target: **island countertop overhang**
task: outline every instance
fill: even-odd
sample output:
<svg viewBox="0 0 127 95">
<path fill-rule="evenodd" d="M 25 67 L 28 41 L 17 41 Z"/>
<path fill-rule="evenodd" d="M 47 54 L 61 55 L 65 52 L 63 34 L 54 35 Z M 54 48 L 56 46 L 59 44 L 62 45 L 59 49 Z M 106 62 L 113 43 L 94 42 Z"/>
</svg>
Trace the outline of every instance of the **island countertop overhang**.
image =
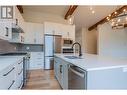
<svg viewBox="0 0 127 95">
<path fill-rule="evenodd" d="M 67 56 L 78 56 L 74 54 L 68 54 L 56 53 L 55 56 L 56 57 L 60 58 L 65 61 L 72 64 L 77 66 L 87 71 L 100 70 L 110 69 L 117 68 L 123 68 L 123 72 L 126 68 L 127 70 L 127 58 L 117 58 L 113 57 L 101 56 L 94 54 L 86 54 L 88 53 L 83 54 L 82 59 L 71 59 L 64 57 Z"/>
</svg>

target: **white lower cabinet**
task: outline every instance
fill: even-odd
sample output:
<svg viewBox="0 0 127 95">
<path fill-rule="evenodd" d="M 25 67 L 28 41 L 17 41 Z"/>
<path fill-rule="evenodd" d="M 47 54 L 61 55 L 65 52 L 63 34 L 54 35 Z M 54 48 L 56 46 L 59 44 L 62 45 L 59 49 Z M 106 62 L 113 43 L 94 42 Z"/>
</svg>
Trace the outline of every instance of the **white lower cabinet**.
<svg viewBox="0 0 127 95">
<path fill-rule="evenodd" d="M 30 61 L 30 67 L 31 71 L 33 69 L 43 69 L 44 67 L 44 53 L 42 52 L 31 52 L 30 55 L 31 56 Z"/>
<path fill-rule="evenodd" d="M 8 90 L 7 89 L 9 90 L 10 89 L 16 89 L 14 90 L 19 89 L 21 89 L 23 82 L 23 60 L 20 60 L 18 63 L 11 65 L 3 70 L 3 71 L 0 72 L 0 89 Z"/>
<path fill-rule="evenodd" d="M 54 63 L 54 70 L 55 76 L 59 83 L 63 89 L 68 89 L 68 66 L 67 62 L 64 61 L 56 57 L 55 56 Z"/>
<path fill-rule="evenodd" d="M 15 81 L 15 84 L 10 88 L 13 89 L 21 89 L 21 88 L 23 84 L 23 71 L 21 71 L 19 75 L 17 77 Z"/>
<path fill-rule="evenodd" d="M 2 71 L 0 74 L 0 89 L 10 89 L 11 85 L 13 85 L 15 80 L 14 81 L 15 72 L 15 68 L 13 64 L 12 66 L 10 66 Z"/>
</svg>

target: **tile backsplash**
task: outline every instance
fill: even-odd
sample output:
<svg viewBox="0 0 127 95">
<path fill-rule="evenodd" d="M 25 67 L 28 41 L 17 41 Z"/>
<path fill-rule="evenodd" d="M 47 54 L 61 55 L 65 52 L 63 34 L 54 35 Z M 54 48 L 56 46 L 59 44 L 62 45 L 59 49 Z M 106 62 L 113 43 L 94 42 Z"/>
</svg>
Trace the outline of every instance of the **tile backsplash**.
<svg viewBox="0 0 127 95">
<path fill-rule="evenodd" d="M 16 46 L 17 45 L 10 44 L 8 41 L 0 39 L 0 53 L 13 52 L 17 51 Z"/>
<path fill-rule="evenodd" d="M 17 45 L 17 47 L 18 51 L 22 51 L 33 52 L 43 52 L 43 45 L 35 44 L 21 44 Z"/>
<path fill-rule="evenodd" d="M 8 42 L 8 41 L 0 39 L 0 53 L 13 52 L 19 51 L 28 52 L 43 52 L 43 45 L 33 44 L 16 44 L 12 43 L 14 44 Z"/>
</svg>

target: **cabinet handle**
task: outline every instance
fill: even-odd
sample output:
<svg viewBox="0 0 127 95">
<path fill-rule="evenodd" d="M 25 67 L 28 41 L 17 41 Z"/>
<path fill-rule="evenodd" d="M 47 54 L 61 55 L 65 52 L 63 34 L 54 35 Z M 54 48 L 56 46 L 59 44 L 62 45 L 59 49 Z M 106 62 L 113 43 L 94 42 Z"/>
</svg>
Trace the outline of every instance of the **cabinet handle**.
<svg viewBox="0 0 127 95">
<path fill-rule="evenodd" d="M 18 25 L 18 19 L 16 19 L 16 25 Z"/>
<path fill-rule="evenodd" d="M 36 38 L 34 38 L 34 43 L 36 43 Z"/>
<path fill-rule="evenodd" d="M 20 75 L 22 73 L 23 69 L 21 69 L 21 71 L 17 74 Z"/>
<path fill-rule="evenodd" d="M 21 87 L 23 83 L 23 82 L 24 81 L 22 81 L 19 87 L 17 88 L 19 89 L 23 87 Z"/>
<path fill-rule="evenodd" d="M 6 28 L 6 35 L 4 36 L 8 36 L 9 32 L 9 28 L 8 27 L 4 27 Z"/>
<path fill-rule="evenodd" d="M 15 82 L 15 80 L 13 80 L 11 84 L 8 88 L 8 91 L 10 89 Z"/>
<path fill-rule="evenodd" d="M 24 61 L 22 61 L 17 64 L 20 64 Z"/>
<path fill-rule="evenodd" d="M 10 71 L 3 75 L 4 76 L 6 76 L 16 68 L 14 66 Z"/>
<path fill-rule="evenodd" d="M 62 73 L 62 65 L 60 65 L 60 73 Z"/>
</svg>

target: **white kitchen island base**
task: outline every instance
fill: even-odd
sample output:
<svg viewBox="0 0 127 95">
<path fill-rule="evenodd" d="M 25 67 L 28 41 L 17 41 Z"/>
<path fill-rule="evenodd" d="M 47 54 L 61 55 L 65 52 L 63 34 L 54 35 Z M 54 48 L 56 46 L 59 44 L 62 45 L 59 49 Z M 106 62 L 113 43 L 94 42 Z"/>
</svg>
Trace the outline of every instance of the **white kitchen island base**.
<svg viewBox="0 0 127 95">
<path fill-rule="evenodd" d="M 66 80 L 70 80 L 68 78 L 68 73 L 67 75 L 68 68 L 62 68 L 64 66 L 64 62 L 67 66 L 67 63 L 69 68 L 69 65 L 74 65 L 86 71 L 86 75 L 85 76 L 84 81 L 86 81 L 86 90 L 126 90 L 127 88 L 127 59 L 123 58 L 116 58 L 104 57 L 96 55 L 90 54 L 84 54 L 86 55 L 81 57 L 83 58 L 79 59 L 71 59 L 64 57 L 67 56 L 74 56 L 73 54 L 69 55 L 61 54 L 55 54 L 55 58 L 58 61 L 56 65 L 59 64 L 59 68 L 55 68 L 55 71 L 59 72 L 59 70 L 67 71 L 66 72 L 65 74 L 63 71 L 63 76 L 60 74 L 63 79 L 61 80 L 60 81 L 64 81 L 62 82 L 60 82 L 60 84 L 64 88 L 63 84 L 62 85 L 61 84 L 62 83 L 67 86 L 66 87 L 67 90 L 70 87 L 67 87 L 69 83 L 67 82 L 70 82 Z M 54 73 L 57 74 L 55 75 L 59 77 L 59 75 L 57 75 L 59 73 Z M 61 66 L 60 64 L 62 64 L 62 67 L 60 67 Z M 60 78 L 57 78 L 58 80 L 59 82 L 59 79 Z"/>
<path fill-rule="evenodd" d="M 92 71 L 88 71 L 87 74 L 87 89 L 90 90 L 88 89 L 92 90 L 90 89 L 94 90 L 96 89 L 99 90 L 118 90 L 116 89 L 121 90 L 126 90 L 127 88 L 127 72 L 125 72 L 124 73 L 123 68 L 116 68 L 112 69 L 98 70 Z"/>
</svg>

